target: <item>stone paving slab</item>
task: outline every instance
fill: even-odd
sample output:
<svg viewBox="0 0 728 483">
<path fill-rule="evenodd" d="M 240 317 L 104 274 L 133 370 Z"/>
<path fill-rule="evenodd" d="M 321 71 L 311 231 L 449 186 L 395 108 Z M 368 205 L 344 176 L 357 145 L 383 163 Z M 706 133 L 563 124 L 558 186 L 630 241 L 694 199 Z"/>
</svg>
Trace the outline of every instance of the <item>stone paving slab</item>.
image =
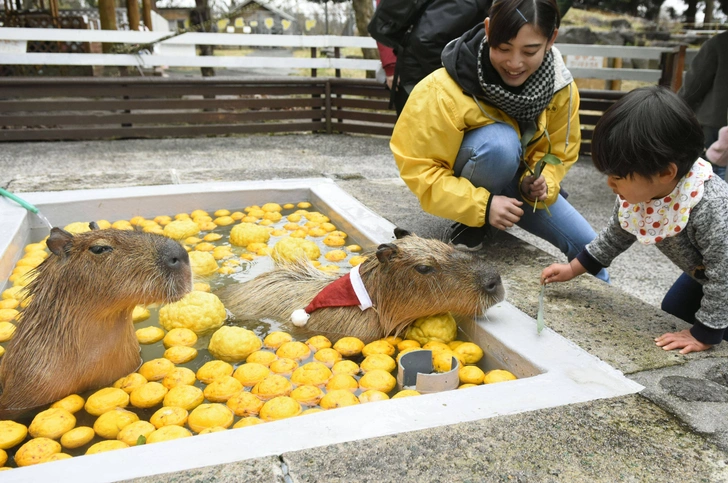
<svg viewBox="0 0 728 483">
<path fill-rule="evenodd" d="M 269 482 L 274 483 L 284 483 L 288 470 L 284 471 L 285 465 L 278 456 L 246 460 L 223 465 L 218 465 L 189 470 L 182 472 L 161 474 L 149 477 L 137 478 L 130 480 L 125 480 L 129 483 L 259 483 Z"/>
<path fill-rule="evenodd" d="M 326 483 L 481 482 L 658 482 L 676 481 L 714 483 L 727 482 L 726 454 L 691 432 L 676 419 L 638 394 L 472 422 L 282 454 L 281 459 L 292 483 Z M 218 482 L 239 481 L 284 482 L 272 457 L 247 462 L 207 467 L 191 471 L 130 480 L 136 483 L 157 483 L 173 481 Z M 237 479 L 228 479 L 228 475 L 241 469 Z M 249 471 L 254 471 L 258 480 L 250 479 Z"/>
<path fill-rule="evenodd" d="M 648 398 L 683 421 L 695 431 L 707 435 L 724 450 L 728 450 L 728 441 L 726 437 L 728 430 L 728 388 L 726 384 L 728 377 L 728 360 L 723 358 L 691 361 L 681 366 L 661 368 L 632 375 L 632 379 L 646 387 L 641 394 Z"/>
</svg>

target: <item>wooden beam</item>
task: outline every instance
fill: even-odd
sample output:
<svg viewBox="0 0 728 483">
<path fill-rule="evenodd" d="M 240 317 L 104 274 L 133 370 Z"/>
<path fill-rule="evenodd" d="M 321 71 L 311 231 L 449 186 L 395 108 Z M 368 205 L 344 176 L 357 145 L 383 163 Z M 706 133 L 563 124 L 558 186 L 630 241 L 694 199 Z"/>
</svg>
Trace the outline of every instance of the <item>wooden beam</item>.
<svg viewBox="0 0 728 483">
<path fill-rule="evenodd" d="M 101 30 L 117 30 L 116 21 L 115 4 L 114 0 L 99 0 L 98 4 Z M 107 43 L 103 43 L 102 47 L 103 53 L 111 53 L 113 50 L 113 44 Z"/>
<path fill-rule="evenodd" d="M 128 19 L 129 25 L 130 30 L 139 31 L 140 23 L 139 3 L 138 0 L 126 0 L 127 12 Z"/>
<path fill-rule="evenodd" d="M 153 26 L 151 13 L 152 9 L 152 0 L 142 0 L 142 14 L 143 22 L 146 27 L 149 31 L 153 31 Z"/>
</svg>

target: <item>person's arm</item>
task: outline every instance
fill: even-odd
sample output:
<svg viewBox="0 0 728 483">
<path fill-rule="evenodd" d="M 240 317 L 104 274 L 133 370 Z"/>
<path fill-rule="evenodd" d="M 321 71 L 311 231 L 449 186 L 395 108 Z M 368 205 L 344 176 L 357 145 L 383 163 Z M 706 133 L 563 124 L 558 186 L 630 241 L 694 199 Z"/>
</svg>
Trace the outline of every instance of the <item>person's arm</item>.
<svg viewBox="0 0 728 483">
<path fill-rule="evenodd" d="M 475 187 L 468 179 L 454 176 L 453 165 L 463 139 L 465 129 L 464 116 L 458 103 L 473 102 L 462 94 L 460 89 L 455 90 L 443 87 L 442 83 L 453 82 L 444 70 L 438 70 L 421 81 L 412 92 L 395 125 L 390 144 L 401 178 L 418 198 L 423 209 L 428 213 L 472 226 L 481 226 L 485 224 L 492 193 L 481 187 Z"/>
<path fill-rule="evenodd" d="M 392 48 L 386 46 L 378 42 L 377 41 L 377 46 L 379 53 L 381 63 L 383 68 L 385 72 L 387 85 L 390 90 L 392 87 L 392 83 L 397 59 Z"/>
<path fill-rule="evenodd" d="M 572 279 L 587 272 L 586 268 L 581 264 L 577 258 L 576 258 L 567 264 L 553 264 L 543 270 L 541 277 L 541 284 L 546 284 L 556 282 L 564 282 Z"/>
<path fill-rule="evenodd" d="M 695 232 L 695 239 L 703 258 L 704 272 L 706 279 L 703 285 L 703 296 L 700 308 L 695 314 L 696 322 L 690 330 L 691 334 L 700 342 L 714 345 L 720 343 L 728 324 L 728 220 L 725 215 L 728 211 L 728 201 L 724 198 L 720 197 L 711 200 L 693 210 L 691 217 Z M 719 179 L 709 183 L 723 183 Z"/>
<path fill-rule="evenodd" d="M 712 89 L 718 63 L 718 54 L 715 48 L 716 42 L 712 39 L 705 43 L 694 58 L 686 75 L 685 80 L 678 93 L 691 107 L 695 111 L 699 108 L 706 94 Z"/>
<path fill-rule="evenodd" d="M 545 183 L 546 196 L 538 198 L 549 206 L 557 200 L 560 189 L 560 184 L 569 169 L 578 159 L 581 142 L 581 136 L 579 114 L 580 96 L 574 82 L 558 92 L 544 115 L 539 116 L 539 123 L 545 123 L 538 127 L 548 129 L 551 146 L 551 153 L 561 160 L 561 165 L 546 165 L 542 173 Z M 544 134 L 535 144 L 526 150 L 526 161 L 532 169 L 541 158 L 549 152 L 549 140 Z M 521 180 L 522 192 L 524 188 L 524 180 L 528 182 L 525 178 L 531 174 L 525 170 Z M 524 191 L 522 195 L 529 200 L 535 199 L 536 197 Z M 543 203 L 539 203 L 539 207 L 543 208 Z M 525 186 L 526 191 L 529 186 Z"/>
<path fill-rule="evenodd" d="M 621 228 L 619 220 L 619 201 L 617 200 L 610 222 L 601 231 L 594 240 L 590 243 L 568 264 L 553 264 L 542 271 L 541 278 L 541 284 L 566 281 L 587 272 L 595 276 L 603 268 L 608 267 L 614 259 L 632 245 L 637 238 Z"/>
</svg>

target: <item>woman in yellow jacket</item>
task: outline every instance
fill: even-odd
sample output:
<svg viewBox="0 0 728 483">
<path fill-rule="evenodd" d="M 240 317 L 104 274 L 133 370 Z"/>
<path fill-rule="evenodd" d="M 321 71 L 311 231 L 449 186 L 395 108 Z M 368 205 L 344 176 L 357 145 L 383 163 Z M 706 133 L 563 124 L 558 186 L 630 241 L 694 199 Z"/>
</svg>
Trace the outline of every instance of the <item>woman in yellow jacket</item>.
<svg viewBox="0 0 728 483">
<path fill-rule="evenodd" d="M 419 199 L 424 211 L 455 221 L 450 233 L 450 241 L 474 249 L 479 248 L 491 226 L 501 230 L 516 225 L 552 243 L 572 260 L 596 235 L 590 225 L 560 194 L 560 183 L 570 166 L 577 160 L 581 139 L 578 113 L 579 97 L 577 88 L 558 51 L 553 46 L 561 19 L 555 0 L 501 0 L 494 3 L 485 22 L 447 45 L 442 54 L 443 67 L 422 80 L 413 90 L 396 124 L 390 144 L 402 178 Z M 561 164 L 546 164 L 539 177 L 533 175 L 537 164 L 548 152 L 557 157 Z M 597 277 L 608 282 L 608 274 L 603 270 Z"/>
</svg>

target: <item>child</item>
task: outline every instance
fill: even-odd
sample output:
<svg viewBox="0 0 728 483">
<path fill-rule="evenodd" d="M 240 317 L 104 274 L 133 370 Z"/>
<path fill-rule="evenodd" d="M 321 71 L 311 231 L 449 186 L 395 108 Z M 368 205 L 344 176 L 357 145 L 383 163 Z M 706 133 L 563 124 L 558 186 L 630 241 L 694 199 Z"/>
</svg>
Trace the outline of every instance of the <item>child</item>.
<svg viewBox="0 0 728 483">
<path fill-rule="evenodd" d="M 595 127 L 592 149 L 593 161 L 598 170 L 608 175 L 607 184 L 617 195 L 613 218 L 597 237 L 570 264 L 552 264 L 541 273 L 542 283 L 567 281 L 588 271 L 592 273 L 610 265 L 611 261 L 637 240 L 645 244 L 653 244 L 684 272 L 667 293 L 662 303 L 662 309 L 693 324 L 693 328 L 675 333 L 667 333 L 655 339 L 656 345 L 666 350 L 681 349 L 679 353 L 707 350 L 727 336 L 728 316 L 728 185 L 713 174 L 710 163 L 698 157 L 703 152 L 703 133 L 700 125 L 688 105 L 675 94 L 666 89 L 656 86 L 633 90 L 604 114 Z"/>
</svg>

